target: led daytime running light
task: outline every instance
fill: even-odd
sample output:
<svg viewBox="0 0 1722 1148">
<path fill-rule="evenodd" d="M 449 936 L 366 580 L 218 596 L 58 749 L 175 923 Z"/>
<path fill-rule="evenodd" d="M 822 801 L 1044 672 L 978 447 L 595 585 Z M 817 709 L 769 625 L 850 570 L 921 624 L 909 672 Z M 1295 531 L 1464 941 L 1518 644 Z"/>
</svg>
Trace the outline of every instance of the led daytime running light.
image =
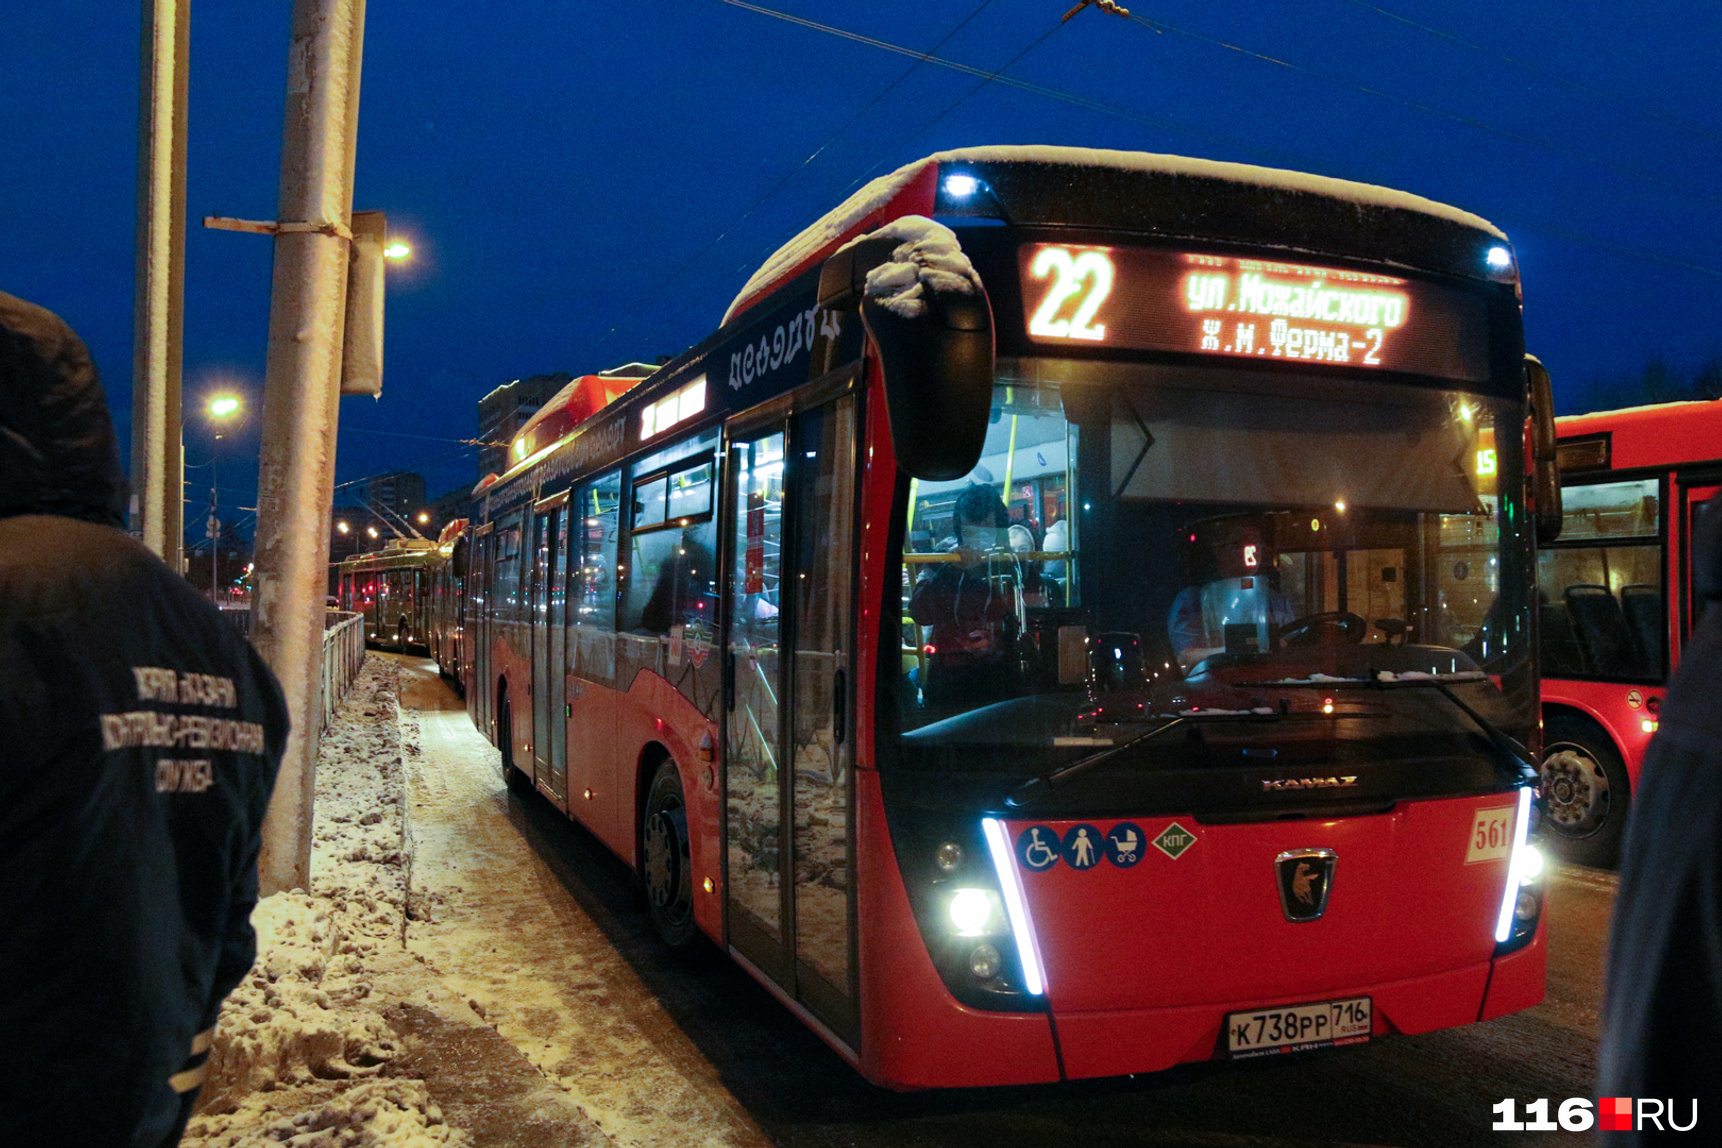
<svg viewBox="0 0 1722 1148">
<path fill-rule="evenodd" d="M 1014 854 L 1002 823 L 995 818 L 983 818 L 981 824 L 999 879 L 1022 967 L 1025 992 L 1038 997 L 1045 992 L 1045 978 L 1036 940 Z"/>
<path fill-rule="evenodd" d="M 1514 843 L 1510 857 L 1505 890 L 1495 932 L 1496 943 L 1504 943 L 1510 938 L 1513 920 L 1513 911 L 1521 885 L 1522 876 L 1525 871 L 1530 808 L 1533 800 L 1532 788 L 1524 787 L 1518 791 L 1519 798 L 1514 833 Z"/>
</svg>

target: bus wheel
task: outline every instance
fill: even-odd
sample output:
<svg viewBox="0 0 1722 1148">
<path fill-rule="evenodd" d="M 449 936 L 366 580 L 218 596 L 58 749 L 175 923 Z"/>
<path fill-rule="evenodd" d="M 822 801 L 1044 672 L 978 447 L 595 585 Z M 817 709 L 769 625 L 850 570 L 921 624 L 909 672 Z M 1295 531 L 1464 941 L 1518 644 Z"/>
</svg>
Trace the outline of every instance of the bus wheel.
<svg viewBox="0 0 1722 1148">
<path fill-rule="evenodd" d="M 500 692 L 498 707 L 498 739 L 505 782 L 510 789 L 518 793 L 527 793 L 533 789 L 532 780 L 515 765 L 513 747 L 512 712 L 507 690 L 505 685 Z"/>
<path fill-rule="evenodd" d="M 1547 722 L 1541 772 L 1552 849 L 1566 862 L 1607 868 L 1617 863 L 1630 799 L 1630 783 L 1623 761 L 1606 736 L 1588 723 L 1573 717 L 1557 716 Z"/>
<path fill-rule="evenodd" d="M 649 917 L 660 938 L 671 948 L 682 948 L 693 941 L 696 931 L 694 918 L 687 813 L 675 761 L 666 759 L 656 770 L 649 789 L 642 818 L 643 874 Z"/>
</svg>

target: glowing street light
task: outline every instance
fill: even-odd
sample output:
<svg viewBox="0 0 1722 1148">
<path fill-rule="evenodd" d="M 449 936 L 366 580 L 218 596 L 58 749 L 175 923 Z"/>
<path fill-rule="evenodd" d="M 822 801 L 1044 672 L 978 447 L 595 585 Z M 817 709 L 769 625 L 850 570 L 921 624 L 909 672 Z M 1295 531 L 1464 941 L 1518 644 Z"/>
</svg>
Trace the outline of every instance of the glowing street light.
<svg viewBox="0 0 1722 1148">
<path fill-rule="evenodd" d="M 405 260 L 411 253 L 412 249 L 410 245 L 400 240 L 393 240 L 382 250 L 385 258 L 396 261 Z"/>
<path fill-rule="evenodd" d="M 217 465 L 219 448 L 212 446 L 210 511 L 207 526 L 207 534 L 211 541 L 212 554 L 211 567 L 211 600 L 218 601 L 218 575 L 220 524 L 217 511 L 218 499 Z M 242 403 L 237 395 L 219 392 L 209 397 L 204 409 L 210 420 L 215 443 L 219 445 L 225 423 L 239 414 Z"/>
</svg>

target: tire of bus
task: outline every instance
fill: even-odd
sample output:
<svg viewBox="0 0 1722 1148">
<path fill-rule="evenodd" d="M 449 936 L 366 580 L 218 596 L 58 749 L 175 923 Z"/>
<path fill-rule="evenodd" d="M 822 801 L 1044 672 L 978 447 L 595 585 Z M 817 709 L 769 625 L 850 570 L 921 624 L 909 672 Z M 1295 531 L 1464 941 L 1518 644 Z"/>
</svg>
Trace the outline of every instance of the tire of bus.
<svg viewBox="0 0 1722 1148">
<path fill-rule="evenodd" d="M 1542 776 L 1546 807 L 1549 845 L 1565 862 L 1608 868 L 1618 861 L 1630 801 L 1630 781 L 1623 761 L 1604 732 L 1587 720 L 1571 715 L 1556 715 L 1545 724 Z"/>
<path fill-rule="evenodd" d="M 673 759 L 664 759 L 654 772 L 642 813 L 640 832 L 642 860 L 642 877 L 650 921 L 661 940 L 671 949 L 685 949 L 696 937 L 686 806 L 678 770 Z"/>
<path fill-rule="evenodd" d="M 529 793 L 535 788 L 532 780 L 514 762 L 512 727 L 512 712 L 506 685 L 500 688 L 497 711 L 498 717 L 498 742 L 505 782 L 508 788 L 518 793 Z"/>
</svg>

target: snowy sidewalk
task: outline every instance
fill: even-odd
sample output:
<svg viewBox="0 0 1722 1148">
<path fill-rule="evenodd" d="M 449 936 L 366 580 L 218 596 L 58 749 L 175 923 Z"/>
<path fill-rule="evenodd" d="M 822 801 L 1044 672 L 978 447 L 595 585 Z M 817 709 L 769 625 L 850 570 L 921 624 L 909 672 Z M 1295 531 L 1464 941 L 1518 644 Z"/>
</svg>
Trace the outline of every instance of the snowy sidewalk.
<svg viewBox="0 0 1722 1148">
<path fill-rule="evenodd" d="M 515 1145 L 754 1146 L 768 1141 L 524 838 L 514 820 L 495 754 L 425 662 L 371 654 L 319 755 L 312 889 L 267 897 L 253 917 L 259 933 L 259 963 L 224 1007 L 209 1081 L 184 1142 L 189 1148 L 243 1148 L 251 1145 L 511 1148 Z"/>
</svg>

